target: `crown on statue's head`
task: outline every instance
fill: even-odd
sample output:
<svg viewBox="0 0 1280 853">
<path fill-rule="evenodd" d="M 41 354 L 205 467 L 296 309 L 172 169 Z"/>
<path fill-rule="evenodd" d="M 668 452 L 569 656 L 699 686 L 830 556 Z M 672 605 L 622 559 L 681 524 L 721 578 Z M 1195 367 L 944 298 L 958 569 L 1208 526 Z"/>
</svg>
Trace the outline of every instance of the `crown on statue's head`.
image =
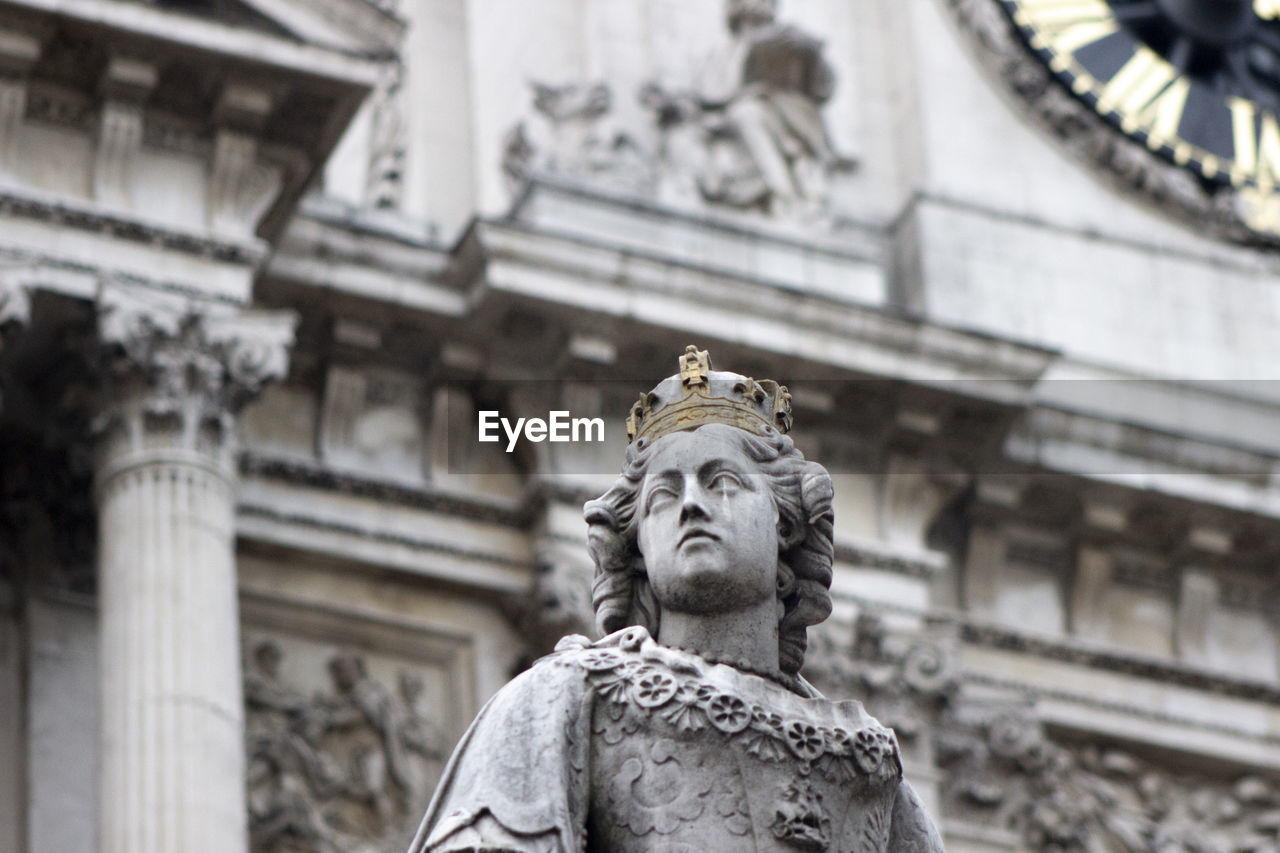
<svg viewBox="0 0 1280 853">
<path fill-rule="evenodd" d="M 662 381 L 651 391 L 642 395 L 633 407 L 627 420 L 628 442 L 644 439 L 650 443 L 673 432 L 689 431 L 710 423 L 720 423 L 760 434 L 767 426 L 784 434 L 790 431 L 792 421 L 789 391 L 772 380 L 758 381 L 739 374 L 713 370 L 708 353 L 690 345 L 679 359 L 680 372 Z"/>
</svg>

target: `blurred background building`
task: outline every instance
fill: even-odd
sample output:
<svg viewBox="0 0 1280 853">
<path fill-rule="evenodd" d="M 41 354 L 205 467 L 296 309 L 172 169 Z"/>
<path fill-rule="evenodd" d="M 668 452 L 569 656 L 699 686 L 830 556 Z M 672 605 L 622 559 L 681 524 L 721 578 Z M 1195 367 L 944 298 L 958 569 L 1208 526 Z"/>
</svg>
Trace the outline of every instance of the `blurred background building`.
<svg viewBox="0 0 1280 853">
<path fill-rule="evenodd" d="M 857 697 L 899 734 L 913 779 L 955 851 L 1275 851 L 1280 844 L 1280 585 L 1280 290 L 1280 126 L 1280 9 L 1265 0 L 535 0 L 2 0 L 0 23 L 0 852 L 403 851 L 451 748 L 485 699 L 565 631 L 590 632 L 590 571 L 580 507 L 617 476 L 628 408 L 695 342 L 721 367 L 790 385 L 799 446 L 836 474 L 838 551 L 832 620 L 812 633 L 806 673 L 827 695 Z M 605 417 L 604 443 L 478 443 L 478 411 L 513 417 Z"/>
</svg>

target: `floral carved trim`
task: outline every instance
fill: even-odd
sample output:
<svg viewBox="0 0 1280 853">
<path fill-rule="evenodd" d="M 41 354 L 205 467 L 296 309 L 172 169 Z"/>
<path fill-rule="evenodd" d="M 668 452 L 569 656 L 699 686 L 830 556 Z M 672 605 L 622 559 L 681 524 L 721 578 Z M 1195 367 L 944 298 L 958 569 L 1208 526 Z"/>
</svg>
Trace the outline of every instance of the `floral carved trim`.
<svg viewBox="0 0 1280 853">
<path fill-rule="evenodd" d="M 784 717 L 759 703 L 700 677 L 699 669 L 706 664 L 694 656 L 658 646 L 643 628 L 631 627 L 594 643 L 581 636 L 565 637 L 556 648 L 560 662 L 582 668 L 596 694 L 613 705 L 635 707 L 642 715 L 659 716 L 678 731 L 715 729 L 723 735 L 727 743 L 764 761 L 777 762 L 791 756 L 830 779 L 852 780 L 861 776 L 878 783 L 901 778 L 902 767 L 895 733 L 870 719 L 857 729 L 823 725 L 799 715 Z"/>
<path fill-rule="evenodd" d="M 1075 159 L 1087 164 L 1118 187 L 1166 213 L 1217 236 L 1237 242 L 1269 246 L 1280 245 L 1280 235 L 1251 228 L 1247 220 L 1260 218 L 1259 200 L 1226 185 L 1208 189 L 1194 174 L 1169 162 L 1120 133 L 1061 84 L 1021 40 L 996 0 L 945 0 L 949 10 L 974 47 L 977 58 L 1019 100 L 1036 123 L 1051 133 Z"/>
</svg>

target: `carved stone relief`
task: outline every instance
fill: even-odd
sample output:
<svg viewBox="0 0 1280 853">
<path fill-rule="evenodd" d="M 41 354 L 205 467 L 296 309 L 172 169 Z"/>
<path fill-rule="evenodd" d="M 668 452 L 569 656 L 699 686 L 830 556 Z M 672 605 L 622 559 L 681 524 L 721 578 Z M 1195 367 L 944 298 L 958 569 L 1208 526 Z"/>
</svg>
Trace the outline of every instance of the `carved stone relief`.
<svg viewBox="0 0 1280 853">
<path fill-rule="evenodd" d="M 836 74 L 824 57 L 822 39 L 777 19 L 774 0 L 736 0 L 727 5 L 725 44 L 706 57 L 704 74 L 673 86 L 650 80 L 635 96 L 651 117 L 650 127 L 617 128 L 611 113 L 614 93 L 606 81 L 550 86 L 534 82 L 533 109 L 537 120 L 522 121 L 507 134 L 502 169 L 513 184 L 539 173 L 601 183 L 604 187 L 653 197 L 660 201 L 754 211 L 781 218 L 819 219 L 827 214 L 833 180 L 855 169 L 855 162 L 839 154 L 822 112 L 835 89 Z"/>
<path fill-rule="evenodd" d="M 832 695 L 858 695 L 875 715 L 895 730 L 905 755 L 935 762 L 943 774 L 940 789 L 943 816 L 949 827 L 972 826 L 1005 833 L 1030 850 L 1150 853 L 1173 851 L 1270 851 L 1280 848 L 1280 781 L 1243 771 L 1213 773 L 1191 768 L 1185 759 L 1155 757 L 1091 737 L 1086 741 L 1048 732 L 1036 713 L 1033 697 L 999 699 L 965 691 L 954 666 L 950 638 L 933 627 L 913 637 L 888 632 L 883 616 L 863 609 L 849 638 L 821 631 L 815 635 L 805 675 Z"/>
<path fill-rule="evenodd" d="M 947 717 L 936 738 L 937 755 L 945 774 L 943 798 L 948 819 L 1018 832 L 1030 849 L 1124 852 L 1274 850 L 1280 842 L 1280 823 L 1276 819 L 1280 790 L 1276 780 L 1249 774 L 1213 774 L 1187 770 L 1183 759 L 1154 760 L 1133 754 L 1122 747 L 1095 742 L 1079 743 L 1049 739 L 1031 707 L 959 706 Z"/>
<path fill-rule="evenodd" d="M 856 620 L 851 638 L 841 637 L 831 629 L 815 631 L 804 675 L 826 693 L 835 697 L 856 696 L 863 700 L 872 713 L 895 731 L 906 755 L 927 761 L 932 746 L 928 738 L 936 729 L 939 719 L 957 693 L 958 681 L 952 649 L 952 638 L 935 629 L 910 637 L 890 635 L 882 616 L 864 609 Z"/>
<path fill-rule="evenodd" d="M 578 181 L 595 182 L 625 191 L 640 192 L 656 178 L 649 158 L 633 135 L 615 126 L 610 113 L 613 97 L 611 88 L 605 82 L 577 83 L 555 86 L 533 81 L 531 85 L 533 114 L 509 130 L 503 144 L 502 171 L 513 188 L 533 174 L 546 174 Z"/>
<path fill-rule="evenodd" d="M 405 848 L 416 817 L 428 802 L 451 744 L 436 715 L 441 699 L 431 693 L 439 688 L 428 668 L 352 651 L 262 635 L 246 636 L 245 691 L 249 818 L 252 850 L 256 853 L 292 853 L 299 851 L 397 851 Z"/>
</svg>

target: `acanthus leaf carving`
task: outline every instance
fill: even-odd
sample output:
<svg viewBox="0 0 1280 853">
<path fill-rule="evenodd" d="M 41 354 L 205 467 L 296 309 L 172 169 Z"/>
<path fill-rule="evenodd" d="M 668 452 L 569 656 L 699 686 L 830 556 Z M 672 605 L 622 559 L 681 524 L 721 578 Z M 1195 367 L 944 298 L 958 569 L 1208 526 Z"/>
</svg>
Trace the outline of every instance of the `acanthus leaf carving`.
<svg viewBox="0 0 1280 853">
<path fill-rule="evenodd" d="M 98 297 L 98 338 L 109 354 L 99 430 L 122 421 L 131 444 L 141 446 L 145 432 L 160 425 L 172 432 L 178 446 L 194 450 L 214 430 L 216 451 L 228 452 L 234 448 L 234 419 L 240 408 L 269 381 L 284 378 L 297 317 L 293 312 L 244 310 L 202 303 L 188 297 L 146 289 L 115 280 L 102 283 Z"/>
</svg>

